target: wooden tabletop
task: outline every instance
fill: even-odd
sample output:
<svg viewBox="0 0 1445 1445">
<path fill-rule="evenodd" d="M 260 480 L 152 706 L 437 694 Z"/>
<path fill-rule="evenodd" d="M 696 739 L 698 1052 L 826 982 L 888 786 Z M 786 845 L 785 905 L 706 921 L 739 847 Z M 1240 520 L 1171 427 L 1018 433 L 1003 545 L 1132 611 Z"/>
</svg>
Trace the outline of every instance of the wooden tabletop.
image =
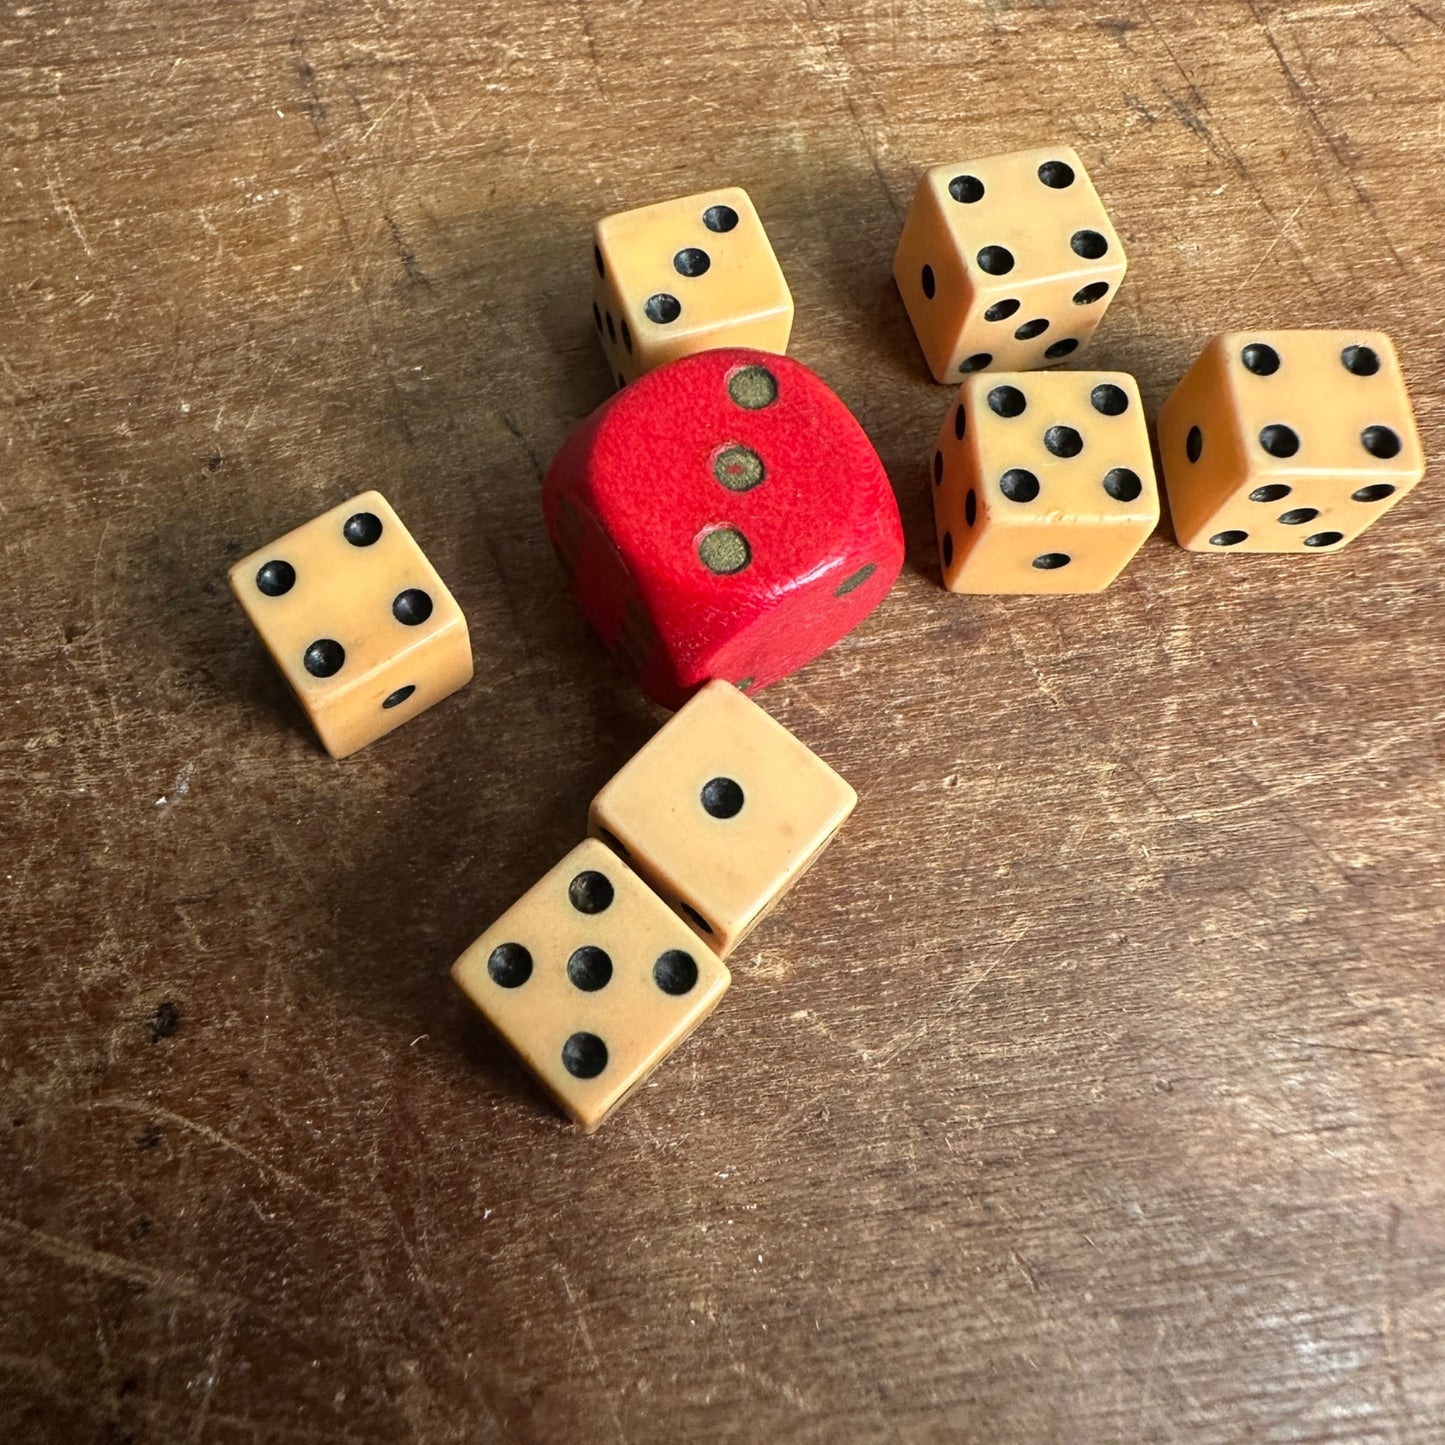
<svg viewBox="0 0 1445 1445">
<path fill-rule="evenodd" d="M 888 271 L 903 212 L 923 166 L 1055 140 L 1079 148 L 1129 250 L 1130 276 L 1081 366 L 1134 372 L 1152 410 L 1212 332 L 1247 326 L 1378 326 L 1399 344 L 1434 465 L 1443 439 L 1441 195 L 1445 10 L 1424 1 L 1123 0 L 1109 9 L 1025 0 L 697 4 L 447 0 L 43 0 L 0 17 L 0 622 L 0 1149 L 0 1437 L 7 1441 L 943 1441 L 1436 1442 L 1445 1426 L 1445 957 L 1440 483 L 1435 476 L 1339 557 L 1202 557 L 1174 547 L 1166 523 L 1111 591 L 1084 599 L 960 598 L 940 589 L 925 467 L 951 392 L 930 382 Z M 713 1017 L 594 1138 L 575 1134 L 484 1030 L 446 974 L 453 957 L 583 834 L 588 798 L 662 720 L 601 652 L 566 594 L 539 521 L 539 476 L 562 439 L 610 390 L 588 316 L 588 228 L 601 213 L 731 183 L 756 200 L 798 303 L 792 353 L 831 382 L 873 436 L 898 490 L 909 564 L 879 612 L 762 703 L 859 788 L 861 806 L 822 862 L 734 958 L 734 987 Z M 469 689 L 344 763 L 323 756 L 223 584 L 231 560 L 369 486 L 396 504 L 469 615 L 479 672 Z"/>
</svg>

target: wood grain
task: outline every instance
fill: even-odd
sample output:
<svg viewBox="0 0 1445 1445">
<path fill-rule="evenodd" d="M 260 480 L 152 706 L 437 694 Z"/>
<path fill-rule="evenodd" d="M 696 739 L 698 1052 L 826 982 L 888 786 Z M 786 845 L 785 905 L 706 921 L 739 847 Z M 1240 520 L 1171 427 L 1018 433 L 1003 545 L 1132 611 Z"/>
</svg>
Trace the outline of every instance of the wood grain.
<svg viewBox="0 0 1445 1445">
<path fill-rule="evenodd" d="M 1445 1418 L 1443 607 L 1437 477 L 1340 557 L 1215 559 L 1180 552 L 1164 529 L 1098 599 L 959 599 L 939 589 L 924 466 L 949 394 L 928 381 L 888 271 L 903 209 L 923 165 L 1059 138 L 1080 149 L 1130 251 L 1130 277 L 1083 364 L 1131 371 L 1156 406 L 1212 331 L 1255 325 L 1375 325 L 1398 341 L 1434 463 L 1445 426 L 1439 214 L 1445 15 L 1431 0 L 1120 0 L 1105 13 L 1042 0 L 694 4 L 435 0 L 45 0 L 0 17 L 0 621 L 0 1068 L 0 1436 L 9 1441 L 935 1440 L 1427 1443 Z M 602 657 L 566 597 L 539 524 L 538 475 L 563 437 L 608 391 L 587 311 L 587 228 L 605 211 L 733 182 L 755 198 L 798 301 L 793 353 L 835 385 L 879 445 L 903 505 L 911 565 L 878 614 L 764 703 L 859 788 L 863 803 L 827 857 L 736 958 L 736 986 L 713 1019 L 595 1139 L 573 1135 L 482 1030 L 445 976 L 457 952 L 582 834 L 587 798 L 659 720 Z M 395 503 L 469 613 L 480 667 L 469 690 L 341 766 L 320 754 L 222 584 L 228 562 L 351 492 L 374 484 Z"/>
</svg>

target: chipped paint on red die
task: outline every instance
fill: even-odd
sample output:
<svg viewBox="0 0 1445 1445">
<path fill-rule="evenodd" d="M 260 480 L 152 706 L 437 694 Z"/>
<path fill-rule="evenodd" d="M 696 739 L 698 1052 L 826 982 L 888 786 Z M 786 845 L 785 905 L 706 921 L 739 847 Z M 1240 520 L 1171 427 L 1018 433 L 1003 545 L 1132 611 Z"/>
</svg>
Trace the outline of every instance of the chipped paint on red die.
<svg viewBox="0 0 1445 1445">
<path fill-rule="evenodd" d="M 637 674 L 645 693 L 673 709 L 704 683 L 720 677 L 753 692 L 804 666 L 855 627 L 884 598 L 902 566 L 904 542 L 897 506 L 882 463 L 861 427 L 839 398 L 810 370 L 785 356 L 731 347 L 689 356 L 646 374 L 607 402 L 577 427 L 557 454 L 543 483 L 543 506 L 547 527 L 582 609 L 606 645 Z"/>
</svg>

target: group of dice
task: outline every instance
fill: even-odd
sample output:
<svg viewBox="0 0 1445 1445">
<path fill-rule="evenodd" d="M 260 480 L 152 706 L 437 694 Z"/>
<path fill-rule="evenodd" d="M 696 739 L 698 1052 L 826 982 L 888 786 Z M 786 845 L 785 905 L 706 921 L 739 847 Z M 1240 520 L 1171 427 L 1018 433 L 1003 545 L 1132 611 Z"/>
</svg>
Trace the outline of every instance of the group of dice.
<svg viewBox="0 0 1445 1445">
<path fill-rule="evenodd" d="M 599 793 L 590 807 L 590 838 L 567 855 L 454 964 L 453 977 L 569 1114 L 588 1132 L 712 1010 L 731 980 L 723 960 L 820 853 L 857 802 L 850 785 L 729 682 L 703 685 Z M 230 583 L 330 752 L 342 757 L 466 683 L 474 666 L 464 617 L 442 582 L 381 494 L 361 493 L 236 564 Z"/>
<path fill-rule="evenodd" d="M 746 696 L 804 665 L 846 634 L 884 598 L 901 568 L 905 541 L 884 466 L 857 421 L 819 377 L 785 355 L 794 313 L 787 285 L 750 198 L 736 187 L 609 216 L 595 227 L 592 319 L 620 390 L 569 435 L 542 483 L 545 524 L 585 616 L 650 697 L 676 713 L 592 802 L 590 834 L 462 955 L 452 976 L 568 1113 L 589 1131 L 710 1012 L 731 980 L 724 959 L 822 850 L 857 801 L 848 784 Z M 932 484 L 945 587 L 960 593 L 1087 592 L 1107 587 L 1158 523 L 1159 497 L 1139 388 L 1127 373 L 1040 372 L 1090 338 L 1126 270 L 1122 246 L 1076 153 L 1059 147 L 929 169 L 919 183 L 895 257 L 894 277 L 934 376 L 963 382 L 932 454 Z M 1394 347 L 1379 333 L 1292 331 L 1215 337 L 1159 413 L 1158 439 L 1177 540 L 1191 550 L 1337 550 L 1403 495 L 1424 473 L 1420 445 Z M 346 756 L 467 683 L 474 667 L 464 615 L 385 499 L 368 491 L 235 564 L 230 584 L 331 754 Z"/>
<path fill-rule="evenodd" d="M 1121 373 L 1027 373 L 1071 354 L 1091 336 L 1126 272 L 1122 245 L 1077 155 L 1069 149 L 1027 151 L 925 172 L 910 208 L 893 266 L 897 284 L 933 374 L 940 381 L 965 378 L 939 436 L 932 463 L 936 520 L 945 586 L 968 593 L 1089 592 L 1111 583 L 1158 523 L 1159 501 L 1148 434 L 1135 381 Z M 1423 454 L 1395 349 L 1381 333 L 1300 330 L 1226 334 L 1212 339 L 1160 411 L 1157 424 L 1160 459 L 1176 539 L 1189 550 L 1281 553 L 1338 550 L 1403 497 L 1423 474 Z"/>
</svg>

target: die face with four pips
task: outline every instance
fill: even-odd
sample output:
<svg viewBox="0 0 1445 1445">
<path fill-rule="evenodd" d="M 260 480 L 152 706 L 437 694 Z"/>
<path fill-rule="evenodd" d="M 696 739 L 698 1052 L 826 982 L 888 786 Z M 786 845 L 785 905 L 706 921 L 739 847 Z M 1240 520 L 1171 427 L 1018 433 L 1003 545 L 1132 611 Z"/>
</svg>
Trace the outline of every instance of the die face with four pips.
<svg viewBox="0 0 1445 1445">
<path fill-rule="evenodd" d="M 977 374 L 966 379 L 942 428 L 932 461 L 931 476 L 944 585 L 952 591 L 968 593 L 1079 593 L 1100 591 L 1111 583 L 1158 524 L 1159 502 L 1143 408 L 1135 380 L 1122 372 Z"/>
<path fill-rule="evenodd" d="M 593 321 L 614 377 L 620 386 L 669 361 L 707 349 L 733 345 L 780 353 L 787 349 L 793 317 L 793 301 L 756 209 L 745 190 L 733 187 L 673 200 L 605 217 L 595 227 L 593 254 Z"/>
<path fill-rule="evenodd" d="M 236 563 L 229 571 L 230 586 L 329 752 L 338 759 L 377 739 L 463 686 L 474 675 L 466 618 L 430 563 L 380 492 L 364 492 Z"/>
<path fill-rule="evenodd" d="M 1014 371 L 1050 366 L 1068 357 L 1091 337 L 1125 274 L 1126 260 L 1121 242 L 1076 152 L 1055 146 L 930 168 L 919 181 L 894 259 L 894 277 L 932 373 L 942 383 L 981 370 Z"/>
<path fill-rule="evenodd" d="M 572 851 L 461 955 L 452 968 L 453 978 L 560 1105 L 588 1133 L 710 1014 L 731 982 L 727 968 L 621 860 L 603 844 L 590 838 Z"/>
<path fill-rule="evenodd" d="M 856 804 L 856 793 L 839 775 L 780 724 L 726 682 L 709 683 L 661 729 L 597 795 L 590 810 L 591 831 L 617 849 L 713 951 L 726 957 L 815 861 Z"/>
<path fill-rule="evenodd" d="M 687 357 L 630 384 L 574 429 L 548 469 L 542 496 L 545 523 L 581 607 L 607 647 L 636 674 L 644 691 L 663 706 L 675 709 L 709 678 L 727 679 L 751 693 L 801 667 L 843 637 L 881 601 L 900 571 L 905 546 L 897 506 L 881 461 L 856 419 L 818 376 L 788 357 L 730 347 Z"/>
<path fill-rule="evenodd" d="M 1224 334 L 1212 339 L 1159 412 L 1158 433 L 1164 480 L 1176 538 L 1186 549 L 1215 552 L 1318 553 L 1338 551 L 1407 494 L 1424 474 L 1423 452 L 1395 348 L 1384 333 L 1362 331 L 1298 330 Z"/>
</svg>

